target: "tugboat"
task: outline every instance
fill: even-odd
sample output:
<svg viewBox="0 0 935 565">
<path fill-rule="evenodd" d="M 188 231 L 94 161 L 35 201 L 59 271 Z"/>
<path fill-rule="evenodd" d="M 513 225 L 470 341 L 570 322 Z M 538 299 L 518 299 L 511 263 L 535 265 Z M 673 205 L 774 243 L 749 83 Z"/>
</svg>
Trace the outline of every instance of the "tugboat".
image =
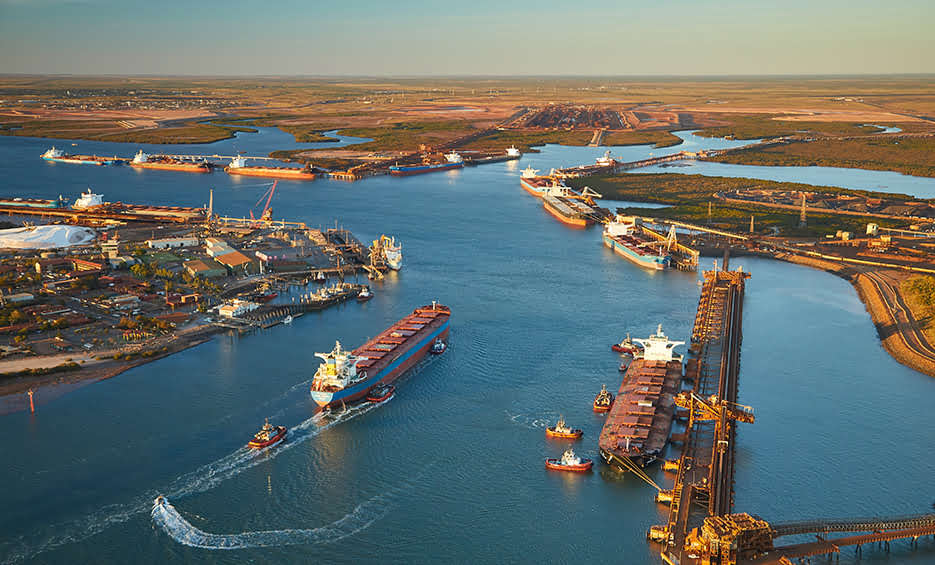
<svg viewBox="0 0 935 565">
<path fill-rule="evenodd" d="M 640 346 L 634 342 L 632 340 L 629 333 L 627 333 L 626 338 L 619 343 L 612 345 L 612 350 L 620 353 L 624 353 L 633 355 L 637 353 L 641 350 Z"/>
<path fill-rule="evenodd" d="M 271 426 L 267 418 L 264 425 L 253 437 L 248 443 L 248 447 L 255 448 L 262 448 L 270 446 L 284 439 L 288 428 L 281 426 Z"/>
<path fill-rule="evenodd" d="M 158 495 L 154 500 L 154 506 L 161 507 L 165 505 L 167 501 L 165 497 L 162 495 Z"/>
<path fill-rule="evenodd" d="M 593 462 L 589 459 L 582 459 L 575 455 L 573 450 L 570 448 L 565 451 L 560 459 L 553 459 L 555 458 L 546 459 L 545 464 L 546 468 L 552 470 L 574 472 L 586 472 L 592 469 Z"/>
<path fill-rule="evenodd" d="M 431 353 L 437 355 L 443 353 L 446 349 L 446 343 L 439 338 L 437 338 L 433 344 L 431 349 Z"/>
<path fill-rule="evenodd" d="M 366 398 L 368 402 L 375 403 L 380 403 L 390 398 L 395 392 L 395 386 L 391 384 L 380 384 L 371 389 Z"/>
<path fill-rule="evenodd" d="M 614 400 L 614 395 L 606 389 L 606 385 L 602 385 L 602 389 L 595 398 L 593 404 L 593 408 L 594 412 L 602 413 L 610 411 Z"/>
<path fill-rule="evenodd" d="M 572 429 L 566 425 L 564 420 L 561 416 L 554 427 L 550 427 L 546 429 L 546 436 L 549 437 L 567 439 L 578 439 L 582 437 L 583 431 L 579 429 Z"/>
<path fill-rule="evenodd" d="M 318 271 L 313 279 L 315 283 L 319 284 L 323 284 L 326 282 L 327 278 L 322 271 Z"/>
<path fill-rule="evenodd" d="M 364 286 L 358 294 L 357 299 L 358 302 L 365 302 L 369 300 L 373 297 L 373 293 L 370 290 L 368 286 Z"/>
</svg>

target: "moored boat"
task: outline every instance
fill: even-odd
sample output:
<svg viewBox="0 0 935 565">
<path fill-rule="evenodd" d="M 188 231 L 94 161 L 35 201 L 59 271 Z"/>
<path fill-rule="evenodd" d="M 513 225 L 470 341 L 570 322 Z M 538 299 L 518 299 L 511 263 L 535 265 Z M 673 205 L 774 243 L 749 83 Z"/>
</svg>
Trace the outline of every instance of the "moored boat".
<svg viewBox="0 0 935 565">
<path fill-rule="evenodd" d="M 353 351 L 344 350 L 339 341 L 331 352 L 314 354 L 324 362 L 317 369 L 310 388 L 310 394 L 317 404 L 322 407 L 351 402 L 365 397 L 374 386 L 393 382 L 425 356 L 437 338 L 443 339 L 448 335 L 450 312 L 448 307 L 433 302 L 431 305 L 420 307 Z"/>
<path fill-rule="evenodd" d="M 395 236 L 391 237 L 382 234 L 380 238 L 376 243 L 382 251 L 383 256 L 386 263 L 389 268 L 397 271 L 401 269 L 403 258 L 401 250 L 401 244 L 395 240 Z"/>
<path fill-rule="evenodd" d="M 316 176 L 310 167 L 307 166 L 302 168 L 286 167 L 248 166 L 244 157 L 240 156 L 236 156 L 224 170 L 230 174 L 237 175 L 298 180 L 314 180 Z"/>
<path fill-rule="evenodd" d="M 629 333 L 627 333 L 626 337 L 619 343 L 612 345 L 612 350 L 620 353 L 633 354 L 638 353 L 641 349 L 639 345 L 632 341 Z"/>
<path fill-rule="evenodd" d="M 327 277 L 326 276 L 322 271 L 318 271 L 313 278 L 313 281 L 318 284 L 323 284 L 327 281 Z"/>
<path fill-rule="evenodd" d="M 357 299 L 358 302 L 365 302 L 373 298 L 373 294 L 368 286 L 364 286 L 358 294 Z"/>
<path fill-rule="evenodd" d="M 614 395 L 607 390 L 605 385 L 602 384 L 602 389 L 595 398 L 593 402 L 593 408 L 594 412 L 602 413 L 610 411 L 611 408 L 614 401 Z"/>
<path fill-rule="evenodd" d="M 671 256 L 665 248 L 665 242 L 652 240 L 642 234 L 639 228 L 639 223 L 636 218 L 625 218 L 618 215 L 614 221 L 606 224 L 603 233 L 604 244 L 618 254 L 636 264 L 654 270 L 663 270 L 669 267 L 671 262 Z"/>
<path fill-rule="evenodd" d="M 248 447 L 255 448 L 264 448 L 279 442 L 284 438 L 287 432 L 287 428 L 283 426 L 272 426 L 267 418 L 263 426 L 253 437 L 248 443 Z"/>
<path fill-rule="evenodd" d="M 592 468 L 593 462 L 589 459 L 583 459 L 575 455 L 573 450 L 570 448 L 563 453 L 562 458 L 550 458 L 545 460 L 545 465 L 547 469 L 553 470 L 573 472 L 584 472 L 588 471 Z"/>
<path fill-rule="evenodd" d="M 40 155 L 46 161 L 73 164 L 82 164 L 99 166 L 115 164 L 117 158 L 109 158 L 90 155 L 75 155 L 67 154 L 61 150 L 53 147 Z"/>
<path fill-rule="evenodd" d="M 147 154 L 140 149 L 129 164 L 134 167 L 140 168 L 162 170 L 172 170 L 185 172 L 208 173 L 212 171 L 212 166 L 204 160 L 192 162 L 184 161 L 168 156 L 152 156 Z"/>
<path fill-rule="evenodd" d="M 564 418 L 561 415 L 555 426 L 546 428 L 546 436 L 548 437 L 564 439 L 578 439 L 582 437 L 583 433 L 582 429 L 573 429 L 565 424 Z"/>
<path fill-rule="evenodd" d="M 458 162 L 450 162 L 435 164 L 419 165 L 405 166 L 395 165 L 389 167 L 390 174 L 394 176 L 406 176 L 434 172 L 463 168 L 464 164 L 462 160 Z"/>
<path fill-rule="evenodd" d="M 367 402 L 376 403 L 383 402 L 395 394 L 395 386 L 391 384 L 381 384 L 372 388 L 367 397 Z"/>
</svg>

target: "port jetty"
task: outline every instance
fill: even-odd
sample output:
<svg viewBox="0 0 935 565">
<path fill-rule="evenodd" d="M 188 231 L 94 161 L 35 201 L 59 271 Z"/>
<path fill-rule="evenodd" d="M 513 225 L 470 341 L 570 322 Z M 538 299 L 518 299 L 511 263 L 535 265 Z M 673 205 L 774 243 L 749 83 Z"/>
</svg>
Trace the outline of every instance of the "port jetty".
<svg viewBox="0 0 935 565">
<path fill-rule="evenodd" d="M 207 207 L 201 208 L 110 202 L 89 190 L 70 203 L 63 199 L 6 198 L 0 201 L 0 211 L 12 220 L 27 222 L 24 227 L 0 230 L 0 247 L 9 250 L 3 266 L 8 285 L 0 295 L 3 316 L 0 322 L 0 394 L 22 393 L 54 382 L 79 382 L 109 378 L 126 370 L 205 342 L 217 333 L 246 334 L 372 294 L 368 282 L 381 280 L 390 268 L 386 259 L 384 237 L 367 246 L 344 227 L 312 228 L 305 223 L 273 218 L 271 205 L 276 186 L 268 188 L 265 208 L 254 217 L 234 218 L 215 213 L 212 192 Z M 52 220 L 67 224 L 35 224 Z"/>
</svg>

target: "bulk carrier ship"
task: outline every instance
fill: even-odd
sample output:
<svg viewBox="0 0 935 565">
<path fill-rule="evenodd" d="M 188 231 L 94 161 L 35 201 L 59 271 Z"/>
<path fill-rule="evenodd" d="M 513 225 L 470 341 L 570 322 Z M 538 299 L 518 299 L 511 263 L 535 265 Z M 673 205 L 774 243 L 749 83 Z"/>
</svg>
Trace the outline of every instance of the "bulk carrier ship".
<svg viewBox="0 0 935 565">
<path fill-rule="evenodd" d="M 674 355 L 673 348 L 686 343 L 681 341 L 671 341 L 663 334 L 660 324 L 656 333 L 646 339 L 635 339 L 644 349 L 629 365 L 600 435 L 599 448 L 602 457 L 607 463 L 619 465 L 625 469 L 635 466 L 644 467 L 659 458 L 668 440 L 676 407 L 674 397 L 680 390 L 682 374 L 682 356 Z"/>
<path fill-rule="evenodd" d="M 133 167 L 149 169 L 182 171 L 183 172 L 208 173 L 212 171 L 212 165 L 205 161 L 195 162 L 187 162 L 172 157 L 164 156 L 152 156 L 147 154 L 140 150 L 129 163 Z"/>
<path fill-rule="evenodd" d="M 316 371 L 310 390 L 311 396 L 319 406 L 324 407 L 353 402 L 366 396 L 370 390 L 379 384 L 390 384 L 427 354 L 437 339 L 445 339 L 449 332 L 450 308 L 433 302 L 431 305 L 420 307 L 363 345 L 351 352 L 344 350 L 339 342 L 330 353 L 315 353 L 324 361 Z"/>
<path fill-rule="evenodd" d="M 316 176 L 309 166 L 303 168 L 283 167 L 247 166 L 246 161 L 242 156 L 236 156 L 224 170 L 230 174 L 237 175 L 285 179 L 298 180 L 314 180 Z"/>
<path fill-rule="evenodd" d="M 395 165 L 389 167 L 390 174 L 396 176 L 405 176 L 463 168 L 464 164 L 463 159 L 460 154 L 454 152 L 445 155 L 447 163 L 431 164 L 425 163 L 421 165 L 403 166 Z"/>
<path fill-rule="evenodd" d="M 547 189 L 542 196 L 544 208 L 553 216 L 567 225 L 575 227 L 585 228 L 597 222 L 605 221 L 610 212 L 595 205 L 593 198 L 601 196 L 585 186 L 580 193 L 562 184 L 555 184 Z"/>
<path fill-rule="evenodd" d="M 47 161 L 71 164 L 82 164 L 99 166 L 108 165 L 112 165 L 120 161 L 116 158 L 112 158 L 84 155 L 73 155 L 67 154 L 59 149 L 52 147 L 41 155 L 42 159 Z"/>
<path fill-rule="evenodd" d="M 654 270 L 663 270 L 669 267 L 671 262 L 671 255 L 665 247 L 667 243 L 648 238 L 643 234 L 637 218 L 629 218 L 617 215 L 615 221 L 606 223 L 603 234 L 604 244 L 618 254 L 636 264 Z"/>
</svg>

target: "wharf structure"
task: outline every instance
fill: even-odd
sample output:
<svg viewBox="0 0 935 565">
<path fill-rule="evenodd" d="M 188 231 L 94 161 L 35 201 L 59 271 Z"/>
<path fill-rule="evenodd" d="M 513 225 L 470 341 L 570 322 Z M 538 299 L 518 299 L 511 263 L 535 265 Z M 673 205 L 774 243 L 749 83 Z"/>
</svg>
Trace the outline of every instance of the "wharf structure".
<svg viewBox="0 0 935 565">
<path fill-rule="evenodd" d="M 726 258 L 723 270 L 706 271 L 691 341 L 691 349 L 696 356 L 686 364 L 686 378 L 694 382 L 692 388 L 676 395 L 674 401 L 681 410 L 678 415 L 687 420 L 685 433 L 672 439 L 682 442 L 681 456 L 677 463 L 667 462 L 664 468 L 677 470 L 675 485 L 670 491 L 662 491 L 656 500 L 668 500 L 670 505 L 666 524 L 652 527 L 648 534 L 650 539 L 663 544 L 661 555 L 665 561 L 672 564 L 689 562 L 685 549 L 689 528 L 698 524 L 704 516 L 723 516 L 731 513 L 733 500 L 735 422 L 754 422 L 753 409 L 737 404 L 742 314 L 745 282 L 749 275 L 741 270 L 728 271 Z"/>
</svg>

